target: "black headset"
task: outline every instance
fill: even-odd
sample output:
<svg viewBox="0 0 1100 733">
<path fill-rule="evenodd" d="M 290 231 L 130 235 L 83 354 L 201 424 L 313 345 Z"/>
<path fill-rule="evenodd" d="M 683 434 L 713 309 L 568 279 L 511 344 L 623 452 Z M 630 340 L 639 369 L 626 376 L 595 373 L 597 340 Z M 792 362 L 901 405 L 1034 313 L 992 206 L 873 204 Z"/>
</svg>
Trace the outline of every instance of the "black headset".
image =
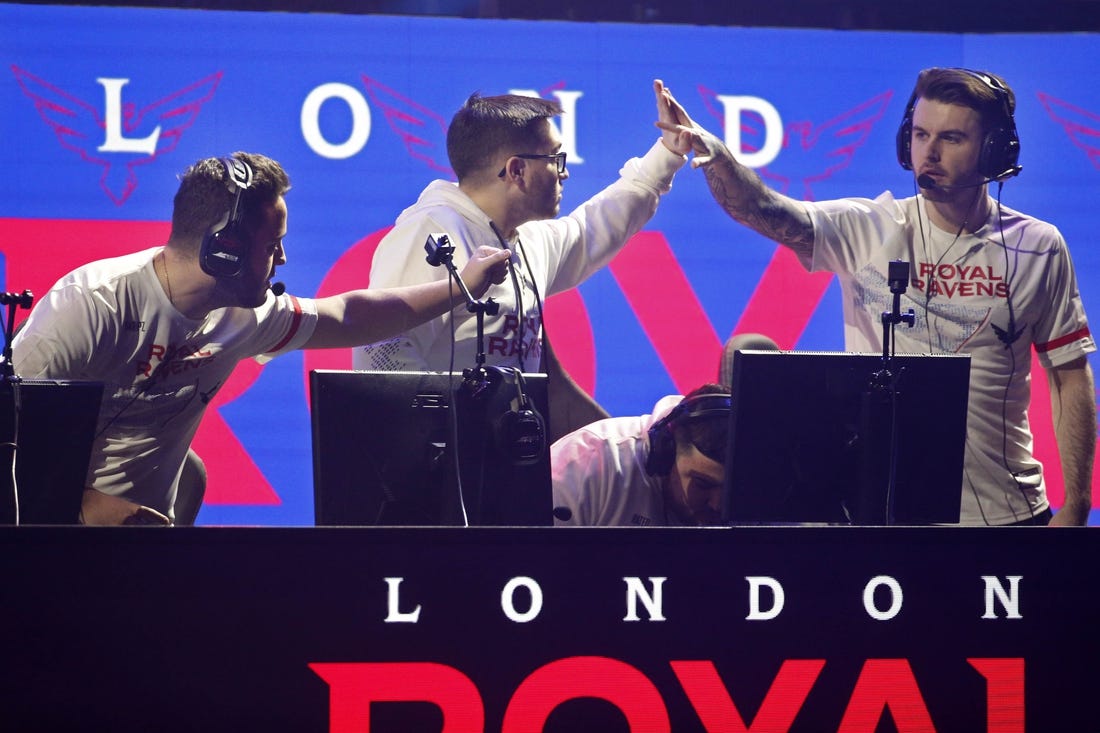
<svg viewBox="0 0 1100 733">
<path fill-rule="evenodd" d="M 649 451 L 645 466 L 648 475 L 665 476 L 670 473 L 674 464 L 676 451 L 674 429 L 679 426 L 698 420 L 729 415 L 731 408 L 731 395 L 720 393 L 698 394 L 683 400 L 667 415 L 655 423 L 648 431 Z"/>
<path fill-rule="evenodd" d="M 500 404 L 494 398 L 502 386 L 514 387 L 514 395 L 500 392 L 507 401 L 507 408 L 497 416 L 489 418 L 489 424 L 497 450 L 515 465 L 524 466 L 536 464 L 546 456 L 548 447 L 546 422 L 525 392 L 525 381 L 522 372 L 513 367 L 483 366 L 466 370 L 460 389 L 473 400 L 483 400 L 487 406 Z"/>
<path fill-rule="evenodd" d="M 495 433 L 499 448 L 514 464 L 523 466 L 536 464 L 542 459 L 547 449 L 547 433 L 545 420 L 533 405 L 524 391 L 525 382 L 522 372 L 514 368 L 498 368 L 506 380 L 514 381 L 516 393 L 510 404 L 510 409 L 501 414 L 496 423 Z"/>
<path fill-rule="evenodd" d="M 242 204 L 242 193 L 253 183 L 253 170 L 247 162 L 235 156 L 220 159 L 223 169 L 223 180 L 234 198 L 224 223 L 212 227 L 203 238 L 200 250 L 200 266 L 206 274 L 220 278 L 234 278 L 240 276 L 249 247 L 249 237 L 243 229 L 244 208 Z"/>
<path fill-rule="evenodd" d="M 984 177 L 994 181 L 1018 170 L 1020 144 L 1012 109 L 1010 92 L 999 80 L 988 74 L 968 69 L 954 68 L 982 82 L 994 92 L 1002 118 L 1002 124 L 994 126 L 985 134 L 979 156 L 978 171 Z M 906 105 L 904 116 L 897 133 L 896 144 L 898 162 L 904 170 L 912 170 L 911 141 L 914 109 L 918 98 L 915 87 Z"/>
</svg>

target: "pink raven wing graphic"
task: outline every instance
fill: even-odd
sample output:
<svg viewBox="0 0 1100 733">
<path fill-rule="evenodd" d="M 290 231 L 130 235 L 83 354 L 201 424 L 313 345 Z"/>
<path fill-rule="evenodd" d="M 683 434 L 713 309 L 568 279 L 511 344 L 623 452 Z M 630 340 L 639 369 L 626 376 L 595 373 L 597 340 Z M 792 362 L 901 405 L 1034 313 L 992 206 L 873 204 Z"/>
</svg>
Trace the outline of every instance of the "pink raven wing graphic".
<svg viewBox="0 0 1100 733">
<path fill-rule="evenodd" d="M 93 153 L 96 142 L 104 136 L 105 124 L 93 106 L 61 90 L 12 64 L 12 70 L 18 83 L 26 95 L 31 98 L 41 118 L 51 127 L 62 146 L 79 154 L 86 161 L 99 163 L 103 161 Z"/>
<path fill-rule="evenodd" d="M 765 132 L 764 121 L 754 112 L 749 112 L 741 118 L 741 141 L 743 149 L 750 152 L 759 151 L 763 145 L 763 139 Z M 709 113 L 717 119 L 720 130 L 725 131 L 725 112 L 716 92 L 701 84 L 697 87 L 705 108 Z"/>
<path fill-rule="evenodd" d="M 1041 91 L 1037 93 L 1038 99 L 1053 120 L 1062 126 L 1072 143 L 1084 151 L 1094 167 L 1100 169 L 1100 115 L 1087 111 Z"/>
<path fill-rule="evenodd" d="M 430 168 L 443 174 L 453 180 L 456 176 L 447 161 L 446 146 L 446 133 L 449 123 L 436 112 L 398 93 L 366 75 L 360 75 L 371 101 L 381 109 L 389 125 L 402 141 L 410 156 L 423 162 Z"/>
<path fill-rule="evenodd" d="M 123 126 L 126 133 L 134 133 L 158 125 L 162 128 L 155 151 L 146 159 L 139 162 L 146 163 L 162 154 L 174 151 L 184 132 L 194 124 L 203 105 L 212 99 L 224 73 L 218 71 L 183 88 L 141 109 L 130 103 L 123 104 Z"/>
<path fill-rule="evenodd" d="M 61 146 L 78 154 L 85 161 L 103 167 L 100 186 L 117 205 L 123 204 L 137 187 L 136 166 L 149 163 L 163 153 L 174 150 L 181 136 L 194 122 L 202 106 L 213 97 L 223 72 L 216 72 L 139 110 L 132 102 L 122 103 L 120 127 L 125 136 L 147 135 L 157 127 L 161 127 L 153 153 L 111 152 L 98 150 L 106 138 L 106 122 L 94 106 L 13 64 L 12 70 L 23 92 L 32 100 L 39 115 L 53 131 Z"/>
<path fill-rule="evenodd" d="M 797 195 L 806 200 L 814 200 L 812 184 L 826 179 L 849 165 L 857 150 L 863 145 L 874 126 L 884 114 L 893 93 L 889 89 L 818 125 L 810 121 L 796 121 L 785 124 L 782 156 L 759 170 L 760 176 L 772 182 L 776 189 L 787 195 Z M 763 124 L 754 124 L 755 115 L 749 114 L 742 122 L 742 139 L 745 147 L 758 149 L 762 144 Z M 719 118 L 724 128 L 724 113 L 713 92 L 700 85 L 700 92 L 709 111 Z M 755 140 L 761 140 L 760 145 L 752 145 Z M 791 191 L 798 183 L 800 190 Z"/>
<path fill-rule="evenodd" d="M 547 99 L 553 97 L 553 92 L 559 90 L 565 89 L 566 84 L 564 80 L 559 80 L 540 90 L 539 93 L 540 98 Z"/>
</svg>

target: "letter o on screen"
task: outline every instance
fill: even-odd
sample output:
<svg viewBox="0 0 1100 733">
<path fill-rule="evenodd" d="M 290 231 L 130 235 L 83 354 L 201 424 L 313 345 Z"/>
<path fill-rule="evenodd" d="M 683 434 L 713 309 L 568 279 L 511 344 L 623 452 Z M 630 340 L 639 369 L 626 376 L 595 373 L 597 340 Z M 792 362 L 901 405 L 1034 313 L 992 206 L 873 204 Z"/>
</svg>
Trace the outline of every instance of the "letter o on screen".
<svg viewBox="0 0 1100 733">
<path fill-rule="evenodd" d="M 535 580 L 529 577 L 519 576 L 509 580 L 502 591 L 501 596 L 501 607 L 508 619 L 517 623 L 524 623 L 534 620 L 541 611 L 543 600 L 541 588 Z M 521 587 L 526 588 L 530 594 L 531 600 L 529 609 L 522 613 L 516 610 L 514 602 L 515 591 Z"/>
<path fill-rule="evenodd" d="M 893 619 L 900 612 L 903 601 L 903 593 L 900 585 L 895 578 L 888 576 L 876 576 L 869 581 L 865 587 L 863 595 L 863 602 L 866 611 L 871 618 L 882 621 Z M 889 589 L 891 596 L 891 605 L 885 610 L 881 610 L 876 606 L 874 596 L 876 589 L 882 585 Z"/>
<path fill-rule="evenodd" d="M 300 120 L 303 137 L 312 150 L 320 156 L 331 159 L 347 159 L 358 153 L 365 145 L 370 136 L 371 126 L 371 115 L 369 107 L 363 96 L 351 86 L 334 82 L 320 85 L 308 94 L 302 106 Z M 348 106 L 352 119 L 352 128 L 348 139 L 341 143 L 332 143 L 325 138 L 320 128 L 320 109 L 325 102 L 334 98 L 344 101 Z"/>
</svg>

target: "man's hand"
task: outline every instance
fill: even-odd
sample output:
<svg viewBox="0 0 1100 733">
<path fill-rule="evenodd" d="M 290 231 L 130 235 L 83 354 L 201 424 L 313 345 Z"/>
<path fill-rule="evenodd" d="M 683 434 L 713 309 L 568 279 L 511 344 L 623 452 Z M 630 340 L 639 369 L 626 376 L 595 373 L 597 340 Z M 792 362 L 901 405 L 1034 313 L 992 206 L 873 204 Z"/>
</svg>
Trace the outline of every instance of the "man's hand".
<svg viewBox="0 0 1100 733">
<path fill-rule="evenodd" d="M 1055 512 L 1049 524 L 1050 527 L 1061 526 L 1088 526 L 1089 509 L 1083 506 L 1078 507 L 1067 504 Z"/>
<path fill-rule="evenodd" d="M 814 236 L 812 221 L 801 203 L 769 188 L 753 170 L 740 163 L 721 140 L 695 123 L 660 80 L 654 80 L 654 87 L 658 100 L 659 119 L 656 124 L 663 132 L 662 142 L 672 151 L 682 154 L 694 151 L 691 167 L 703 170 L 714 199 L 729 216 L 771 240 L 780 242 L 805 261 L 812 259 Z"/>
<path fill-rule="evenodd" d="M 716 137 L 694 122 L 683 107 L 675 98 L 661 80 L 654 80 L 654 90 L 657 97 L 658 115 L 657 127 L 662 130 L 662 142 L 670 151 L 682 155 L 694 152 L 692 167 L 697 168 L 707 165 L 717 156 L 728 153 L 723 143 Z"/>
<path fill-rule="evenodd" d="M 80 523 L 87 525 L 157 525 L 164 526 L 172 524 L 168 517 L 148 507 L 140 505 L 120 497 L 110 495 L 91 489 L 85 489 L 83 496 L 80 519 Z"/>
<path fill-rule="evenodd" d="M 693 150 L 691 130 L 696 126 L 682 106 L 675 100 L 669 89 L 665 87 L 662 80 L 658 79 L 653 82 L 656 99 L 658 118 L 656 126 L 662 130 L 662 142 L 669 151 L 681 155 L 686 155 Z"/>
<path fill-rule="evenodd" d="M 461 272 L 462 279 L 475 299 L 480 299 L 492 284 L 499 284 L 503 283 L 508 274 L 508 270 L 511 254 L 509 250 L 485 246 L 480 246 L 474 251 L 473 255 Z"/>
</svg>

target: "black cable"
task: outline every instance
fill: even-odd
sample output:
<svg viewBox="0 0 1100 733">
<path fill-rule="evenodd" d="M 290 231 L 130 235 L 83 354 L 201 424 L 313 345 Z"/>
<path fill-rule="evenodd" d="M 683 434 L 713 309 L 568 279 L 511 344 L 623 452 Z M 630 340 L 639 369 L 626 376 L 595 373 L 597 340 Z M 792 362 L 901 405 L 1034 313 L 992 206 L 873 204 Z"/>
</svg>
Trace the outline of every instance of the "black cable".
<svg viewBox="0 0 1100 733">
<path fill-rule="evenodd" d="M 457 418 L 458 402 L 458 394 L 461 384 L 456 386 L 454 380 L 454 373 L 456 346 L 456 320 L 452 309 L 450 321 L 450 358 L 448 372 L 448 384 L 450 423 L 450 445 L 454 470 L 458 500 L 464 527 L 469 527 L 469 522 L 461 473 L 462 466 L 458 444 L 458 422 Z M 446 268 L 448 272 L 448 282 L 449 290 L 454 283 L 455 277 L 451 268 Z"/>
<path fill-rule="evenodd" d="M 547 340 L 547 331 L 545 321 L 545 313 L 542 300 L 534 274 L 530 266 L 522 241 L 517 236 L 517 248 L 525 268 L 530 278 L 534 296 L 539 315 L 539 321 L 542 333 L 542 341 L 544 346 Z M 540 358 L 545 362 L 545 355 L 543 352 L 543 346 L 540 346 Z"/>
<path fill-rule="evenodd" d="M 930 270 L 928 280 L 925 284 L 925 310 L 924 314 L 926 329 L 926 339 L 930 354 L 934 351 L 931 338 L 930 312 L 930 303 L 933 295 L 932 291 L 935 284 L 935 275 L 936 271 L 947 255 L 957 243 L 966 227 L 969 219 L 969 215 L 963 221 L 949 245 L 937 259 Z M 920 215 L 920 207 L 918 203 L 918 214 L 917 218 L 922 240 L 922 246 L 926 259 L 931 260 L 929 253 L 928 245 L 933 229 L 933 225 L 927 212 L 927 203 L 924 204 L 925 216 L 929 218 L 928 240 L 925 240 L 923 222 Z"/>
<path fill-rule="evenodd" d="M 996 208 L 998 230 L 1005 259 L 1006 301 L 1009 314 L 1008 330 L 1004 342 L 1010 357 L 1010 369 L 1002 397 L 1002 464 L 1023 499 L 1031 518 L 1034 519 L 1035 513 L 1028 499 L 1026 491 L 1009 465 L 1007 442 L 1007 410 L 1010 392 L 1017 368 L 1016 357 L 1012 345 L 1016 337 L 1016 328 L 1011 285 L 1019 266 L 1019 252 L 1017 247 L 1015 262 L 1010 271 L 1010 263 L 1004 229 L 1001 198 L 1004 182 L 998 181 Z M 928 343 L 929 351 L 933 351 L 930 320 L 930 305 L 932 290 L 936 269 L 958 241 L 968 222 L 964 220 L 950 245 L 936 261 L 929 274 L 929 281 L 926 285 L 925 302 L 926 337 Z M 973 495 L 984 523 L 989 524 L 976 488 L 967 471 L 965 477 Z M 928 258 L 928 243 L 924 239 L 923 223 L 918 213 L 918 222 L 921 228 L 922 244 Z M 932 226 L 929 219 L 929 239 L 931 234 Z"/>
<path fill-rule="evenodd" d="M 12 424 L 11 441 L 0 445 L 0 447 L 10 448 L 10 473 L 13 516 L 13 525 L 18 526 L 21 522 L 21 504 L 18 487 L 17 468 L 21 406 L 21 380 L 14 372 L 12 348 L 14 338 L 12 324 L 18 303 L 9 302 L 7 321 L 3 321 L 2 311 L 0 311 L 0 320 L 5 336 L 4 358 L 8 361 L 4 364 L 3 384 L 0 388 L 10 389 L 12 397 Z"/>
<path fill-rule="evenodd" d="M 525 371 L 524 356 L 525 339 L 526 333 L 525 312 L 519 280 L 514 267 L 510 265 L 508 269 L 513 288 L 516 305 L 516 315 L 518 319 L 517 330 L 518 346 L 517 353 L 520 373 Z M 490 221 L 490 226 L 502 249 L 509 250 L 507 243 L 494 222 Z M 517 237 L 517 247 L 519 241 Z"/>
<path fill-rule="evenodd" d="M 1013 345 L 1017 338 L 1014 308 L 1012 301 L 1012 283 L 1018 270 L 1019 262 L 1019 247 L 1014 248 L 1014 261 L 1011 272 L 1008 248 L 1004 230 L 1001 197 L 1004 182 L 999 182 L 996 201 L 998 228 L 1005 260 L 1006 294 L 1006 301 L 1009 314 L 1008 329 L 1004 342 L 1011 359 L 1011 366 L 1002 399 L 1002 462 L 1021 497 L 1028 511 L 1030 518 L 1034 520 L 1035 514 L 1024 488 L 1009 465 L 1008 457 L 1007 420 L 1007 409 L 1011 385 L 1014 380 L 1017 367 L 1016 357 Z"/>
<path fill-rule="evenodd" d="M 896 492 L 897 478 L 898 448 L 901 442 L 899 438 L 899 417 L 898 384 L 904 371 L 904 366 L 897 374 L 893 375 L 889 390 L 890 398 L 890 429 L 891 443 L 889 449 L 889 478 L 887 486 L 887 524 L 893 525 L 895 521 L 895 510 L 894 501 Z"/>
<path fill-rule="evenodd" d="M 11 389 L 12 399 L 12 425 L 11 442 L 0 444 L 0 447 L 11 448 L 10 466 L 11 494 L 13 510 L 13 525 L 17 526 L 21 524 L 20 509 L 21 511 L 17 474 L 17 461 L 18 457 L 21 408 L 21 381 L 17 378 L 9 381 L 6 386 Z"/>
</svg>

